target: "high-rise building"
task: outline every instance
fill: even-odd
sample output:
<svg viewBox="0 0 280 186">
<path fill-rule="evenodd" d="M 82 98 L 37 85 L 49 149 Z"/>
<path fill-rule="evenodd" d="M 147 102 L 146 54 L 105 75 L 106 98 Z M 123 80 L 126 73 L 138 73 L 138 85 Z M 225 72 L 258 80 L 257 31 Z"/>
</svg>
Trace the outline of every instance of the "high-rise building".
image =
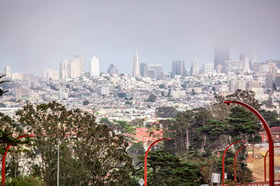
<svg viewBox="0 0 280 186">
<path fill-rule="evenodd" d="M 140 76 L 140 67 L 138 59 L 138 54 L 136 49 L 134 60 L 133 67 L 133 77 L 137 77 Z"/>
<path fill-rule="evenodd" d="M 107 73 L 111 75 L 118 74 L 118 70 L 116 66 L 114 64 L 110 64 L 109 69 L 108 67 Z"/>
<path fill-rule="evenodd" d="M 163 65 L 161 64 L 152 64 L 148 66 L 150 67 L 149 68 L 152 72 L 153 70 L 153 77 L 150 78 L 160 79 L 161 79 L 161 78 L 163 75 Z"/>
<path fill-rule="evenodd" d="M 60 79 L 74 78 L 81 77 L 83 74 L 83 59 L 82 57 L 77 55 L 74 59 L 67 61 L 69 60 L 65 60 L 60 63 L 60 69 L 59 71 Z"/>
<path fill-rule="evenodd" d="M 12 76 L 11 67 L 9 66 L 5 66 L 4 70 L 4 74 L 5 74 L 7 78 L 11 78 Z"/>
<path fill-rule="evenodd" d="M 204 64 L 203 67 L 203 73 L 208 74 L 212 74 L 214 70 L 214 64 Z"/>
<path fill-rule="evenodd" d="M 100 72 L 99 63 L 99 59 L 95 56 L 91 59 L 90 66 L 90 70 L 91 76 L 99 76 Z"/>
<path fill-rule="evenodd" d="M 184 61 L 178 60 L 174 61 L 172 61 L 172 77 L 174 77 L 176 75 L 186 75 L 186 72 L 185 65 Z"/>
<path fill-rule="evenodd" d="M 226 60 L 224 63 L 224 73 L 238 73 L 242 72 L 243 69 L 242 62 L 238 60 Z"/>
<path fill-rule="evenodd" d="M 59 74 L 60 72 L 59 76 L 60 74 L 60 79 L 66 80 L 65 79 L 69 78 L 69 62 L 66 60 L 65 60 L 61 62 L 60 65 L 60 70 Z"/>
<path fill-rule="evenodd" d="M 83 58 L 80 56 L 74 56 L 76 57 L 72 60 L 70 60 L 69 67 L 70 74 L 70 78 L 77 78 L 82 76 L 83 74 Z"/>
<path fill-rule="evenodd" d="M 249 58 L 245 58 L 243 62 L 244 64 L 243 72 L 246 73 L 250 73 L 251 72 L 250 65 L 250 59 Z"/>
<path fill-rule="evenodd" d="M 197 75 L 199 75 L 200 69 L 199 61 L 197 60 L 192 60 L 192 62 L 190 72 L 192 76 Z"/>
<path fill-rule="evenodd" d="M 229 60 L 229 51 L 228 47 L 224 46 L 218 46 L 220 47 L 216 47 L 214 53 L 214 69 L 215 69 L 217 73 L 224 73 L 225 71 L 225 61 Z"/>
<path fill-rule="evenodd" d="M 146 63 L 140 63 L 140 72 L 142 77 L 147 77 L 148 75 L 148 67 Z"/>
</svg>

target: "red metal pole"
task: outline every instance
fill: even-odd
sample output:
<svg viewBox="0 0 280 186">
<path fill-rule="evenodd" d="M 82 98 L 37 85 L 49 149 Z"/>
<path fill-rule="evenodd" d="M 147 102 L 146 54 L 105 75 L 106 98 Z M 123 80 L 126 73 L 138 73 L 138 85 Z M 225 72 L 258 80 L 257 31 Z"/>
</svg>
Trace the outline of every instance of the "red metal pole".
<svg viewBox="0 0 280 186">
<path fill-rule="evenodd" d="M 245 141 L 238 141 L 231 143 L 225 150 L 223 154 L 222 163 L 222 182 L 223 186 L 224 186 L 224 159 L 227 151 L 233 144 L 240 143 L 245 143 Z"/>
<path fill-rule="evenodd" d="M 264 181 L 266 184 L 266 158 L 269 151 L 270 150 L 266 151 L 264 158 Z"/>
<path fill-rule="evenodd" d="M 246 147 L 251 146 L 253 145 L 246 145 L 242 147 L 240 148 L 239 148 L 235 155 L 234 160 L 234 181 L 236 185 L 236 162 L 237 156 L 240 150 L 241 150 Z"/>
<path fill-rule="evenodd" d="M 264 158 L 264 180 L 266 184 L 266 159 L 268 152 L 269 154 L 269 149 L 268 151 L 266 151 Z M 280 146 L 275 146 L 275 148 L 278 147 L 280 147 Z"/>
<path fill-rule="evenodd" d="M 172 140 L 169 138 L 162 138 L 164 139 L 160 139 L 153 142 L 149 147 L 146 152 L 144 162 L 144 178 L 145 186 L 147 186 L 147 161 L 148 153 L 152 146 L 158 142 L 164 140 Z"/>
<path fill-rule="evenodd" d="M 251 106 L 245 103 L 238 101 L 231 101 L 227 100 L 223 102 L 227 104 L 234 103 L 236 103 L 243 106 L 247 108 L 255 114 L 262 123 L 264 128 L 265 128 L 266 132 L 269 142 L 269 177 L 270 178 L 269 183 L 270 186 L 274 186 L 274 145 L 273 138 L 271 132 L 271 131 L 268 124 L 260 113 L 255 109 Z"/>
<path fill-rule="evenodd" d="M 2 186 L 5 186 L 5 164 L 6 156 L 11 145 L 12 144 L 9 144 L 6 149 L 4 154 L 2 158 Z M 20 139 L 26 137 L 34 137 L 34 135 L 25 135 L 17 137 L 17 139 Z"/>
</svg>

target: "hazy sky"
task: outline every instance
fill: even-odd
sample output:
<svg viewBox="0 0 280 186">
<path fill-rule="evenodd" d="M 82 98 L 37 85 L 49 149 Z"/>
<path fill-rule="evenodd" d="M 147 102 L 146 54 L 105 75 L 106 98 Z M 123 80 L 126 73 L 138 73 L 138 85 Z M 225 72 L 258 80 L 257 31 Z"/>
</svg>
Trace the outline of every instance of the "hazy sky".
<svg viewBox="0 0 280 186">
<path fill-rule="evenodd" d="M 89 61 L 92 56 L 97 56 L 100 60 L 101 71 L 106 71 L 111 63 L 116 64 L 120 72 L 131 73 L 135 49 L 137 48 L 139 55 L 139 61 L 149 64 L 162 63 L 165 71 L 170 71 L 172 60 L 180 59 L 189 64 L 192 58 L 196 58 L 202 63 L 213 63 L 213 47 L 219 43 L 226 43 L 230 46 L 232 53 L 231 58 L 237 59 L 240 51 L 257 51 L 257 60 L 280 59 L 280 0 L 137 0 L 42 0 L 0 0 L 0 73 L 5 65 L 10 65 L 13 72 L 31 72 L 41 75 L 44 69 L 49 68 L 58 70 L 60 62 L 65 59 L 72 59 L 76 54 L 83 55 L 85 62 L 85 71 L 89 71 Z"/>
</svg>

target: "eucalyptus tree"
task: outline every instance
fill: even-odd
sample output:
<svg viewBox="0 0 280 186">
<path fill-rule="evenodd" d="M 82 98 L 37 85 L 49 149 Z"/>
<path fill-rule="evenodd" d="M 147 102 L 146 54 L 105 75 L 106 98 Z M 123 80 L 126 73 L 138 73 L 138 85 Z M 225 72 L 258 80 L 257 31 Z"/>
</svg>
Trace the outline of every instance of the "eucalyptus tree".
<svg viewBox="0 0 280 186">
<path fill-rule="evenodd" d="M 30 133 L 34 133 L 36 137 L 34 142 L 33 157 L 41 157 L 41 161 L 36 161 L 36 166 L 40 168 L 44 180 L 47 185 L 55 185 L 57 181 L 56 177 L 58 164 L 57 160 L 58 150 L 60 150 L 59 163 L 60 166 L 59 179 L 61 185 L 86 185 L 90 184 L 97 185 L 103 185 L 107 184 L 114 185 L 130 185 L 130 176 L 133 171 L 132 160 L 127 154 L 126 149 L 128 145 L 123 136 L 117 135 L 109 128 L 105 125 L 98 125 L 95 121 L 96 117 L 92 114 L 78 109 L 67 110 L 62 104 L 52 102 L 47 104 L 33 105 L 25 105 L 22 110 L 16 112 L 19 120 L 26 128 Z"/>
</svg>

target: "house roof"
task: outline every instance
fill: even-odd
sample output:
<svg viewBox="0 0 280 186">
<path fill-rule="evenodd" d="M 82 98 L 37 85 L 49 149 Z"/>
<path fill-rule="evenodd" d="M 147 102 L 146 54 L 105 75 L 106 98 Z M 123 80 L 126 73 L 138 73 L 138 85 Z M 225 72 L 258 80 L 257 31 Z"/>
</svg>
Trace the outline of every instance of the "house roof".
<svg viewBox="0 0 280 186">
<path fill-rule="evenodd" d="M 280 127 L 271 127 L 270 129 L 272 134 L 273 132 L 275 134 L 276 133 L 280 133 Z M 264 130 L 259 133 L 263 134 L 261 133 L 266 133 L 266 131 Z"/>
<path fill-rule="evenodd" d="M 270 130 L 271 128 L 271 132 L 279 132 L 280 134 L 280 127 L 271 127 Z"/>
</svg>

